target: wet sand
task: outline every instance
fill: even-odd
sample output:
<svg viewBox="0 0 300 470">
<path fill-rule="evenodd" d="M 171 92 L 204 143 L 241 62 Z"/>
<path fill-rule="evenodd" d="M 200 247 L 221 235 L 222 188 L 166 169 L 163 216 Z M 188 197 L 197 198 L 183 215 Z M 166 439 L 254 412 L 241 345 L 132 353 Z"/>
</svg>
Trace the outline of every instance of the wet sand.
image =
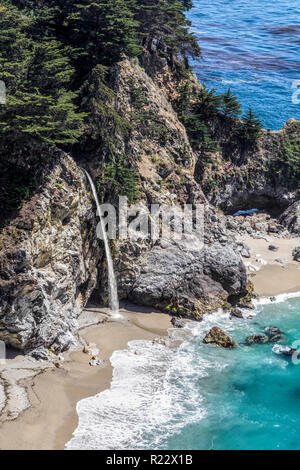
<svg viewBox="0 0 300 470">
<path fill-rule="evenodd" d="M 145 312 L 141 313 L 122 311 L 126 319 L 116 322 L 110 322 L 97 326 L 88 327 L 81 331 L 81 336 L 89 343 L 95 343 L 100 349 L 99 357 L 105 360 L 105 364 L 98 367 L 90 367 L 89 362 L 92 357 L 80 351 L 73 352 L 60 369 L 52 368 L 37 376 L 28 384 L 27 391 L 31 406 L 26 410 L 15 420 L 2 423 L 0 435 L 0 449 L 16 450 L 49 450 L 63 449 L 77 427 L 78 419 L 76 411 L 76 405 L 79 400 L 96 394 L 110 387 L 113 372 L 110 360 L 112 353 L 116 350 L 125 349 L 129 341 L 138 339 L 152 340 L 160 336 L 166 336 L 168 328 L 172 326 L 168 315 L 155 312 L 149 313 Z"/>
</svg>

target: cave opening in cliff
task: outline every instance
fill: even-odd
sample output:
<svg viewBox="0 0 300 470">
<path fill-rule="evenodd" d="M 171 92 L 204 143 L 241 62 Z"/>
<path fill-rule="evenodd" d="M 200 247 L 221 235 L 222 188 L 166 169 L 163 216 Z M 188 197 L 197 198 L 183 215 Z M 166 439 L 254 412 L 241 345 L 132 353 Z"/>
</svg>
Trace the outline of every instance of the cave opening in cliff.
<svg viewBox="0 0 300 470">
<path fill-rule="evenodd" d="M 279 201 L 273 197 L 266 195 L 260 195 L 255 194 L 246 196 L 244 195 L 239 195 L 228 202 L 222 207 L 225 215 L 233 215 L 240 211 L 250 211 L 256 209 L 260 212 L 264 212 L 275 218 L 279 217 L 288 206 L 288 202 Z"/>
</svg>

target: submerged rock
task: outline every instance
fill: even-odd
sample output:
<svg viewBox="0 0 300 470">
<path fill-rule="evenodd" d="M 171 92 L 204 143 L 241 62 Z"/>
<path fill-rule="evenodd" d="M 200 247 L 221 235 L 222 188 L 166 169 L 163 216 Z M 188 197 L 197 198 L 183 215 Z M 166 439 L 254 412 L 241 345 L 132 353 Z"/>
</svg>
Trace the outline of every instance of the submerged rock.
<svg viewBox="0 0 300 470">
<path fill-rule="evenodd" d="M 224 331 L 217 327 L 215 327 L 211 329 L 211 330 L 206 336 L 203 341 L 206 344 L 212 344 L 220 347 L 227 348 L 236 348 L 237 346 L 234 340 L 224 332 Z"/>
<path fill-rule="evenodd" d="M 297 350 L 288 346 L 286 346 L 275 344 L 272 350 L 275 354 L 280 355 L 282 355 L 286 357 L 292 357 L 293 355 Z"/>
<path fill-rule="evenodd" d="M 275 327 L 268 327 L 264 329 L 269 338 L 269 342 L 274 343 L 280 341 L 284 339 L 284 334 L 279 328 Z"/>
<path fill-rule="evenodd" d="M 265 344 L 269 342 L 269 338 L 267 335 L 263 335 L 259 334 L 261 335 L 253 335 L 246 338 L 245 342 L 247 345 L 258 344 Z"/>
</svg>

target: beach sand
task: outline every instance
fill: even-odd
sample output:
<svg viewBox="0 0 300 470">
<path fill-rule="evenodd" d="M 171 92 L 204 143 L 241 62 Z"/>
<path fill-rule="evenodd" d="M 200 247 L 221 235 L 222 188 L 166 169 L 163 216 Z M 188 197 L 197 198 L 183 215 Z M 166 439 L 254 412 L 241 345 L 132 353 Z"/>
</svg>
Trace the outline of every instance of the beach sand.
<svg viewBox="0 0 300 470">
<path fill-rule="evenodd" d="M 274 238 L 267 241 L 264 239 L 255 239 L 249 236 L 238 237 L 247 244 L 251 250 L 251 259 L 244 259 L 244 262 L 249 262 L 260 270 L 255 272 L 247 271 L 254 284 L 256 293 L 262 297 L 276 296 L 283 293 L 300 292 L 300 263 L 293 260 L 292 252 L 295 247 L 300 245 L 300 240 L 295 238 L 287 239 Z M 270 245 L 278 246 L 278 251 L 274 252 L 269 250 Z M 261 259 L 267 263 L 262 265 L 260 261 Z"/>
<path fill-rule="evenodd" d="M 108 320 L 108 312 L 103 309 L 91 308 L 84 311 L 81 317 L 83 318 L 78 336 L 82 344 L 80 350 L 65 354 L 65 360 L 59 369 L 45 365 L 43 370 L 36 362 L 34 367 L 27 358 L 18 355 L 7 362 L 8 368 L 17 385 L 15 394 L 11 394 L 9 411 L 1 415 L 7 418 L 15 411 L 28 407 L 18 415 L 17 419 L 1 422 L 0 449 L 41 450 L 49 450 L 64 449 L 66 443 L 70 440 L 78 422 L 76 407 L 77 402 L 84 398 L 94 395 L 110 387 L 113 372 L 110 359 L 115 350 L 125 349 L 129 341 L 138 339 L 151 340 L 168 334 L 168 328 L 172 328 L 170 316 L 144 307 L 126 305 L 126 310 L 121 310 L 125 320 L 119 321 Z M 300 244 L 298 239 L 275 239 L 271 241 L 243 237 L 242 240 L 251 248 L 251 259 L 246 260 L 261 270 L 248 273 L 255 285 L 256 293 L 262 296 L 272 296 L 290 292 L 300 292 L 300 263 L 293 262 L 292 255 L 293 248 Z M 84 342 L 96 344 L 100 350 L 99 356 L 106 361 L 103 366 L 91 367 L 88 363 L 92 357 L 82 352 Z M 272 252 L 268 248 L 271 243 L 279 247 L 278 252 Z M 267 263 L 263 266 L 258 259 L 262 259 Z M 23 389 L 19 391 L 18 386 L 22 385 Z M 281 264 L 276 259 L 283 259 Z"/>
<path fill-rule="evenodd" d="M 110 357 L 115 350 L 125 349 L 129 341 L 138 339 L 152 340 L 160 336 L 166 336 L 168 328 L 172 327 L 169 315 L 152 311 L 143 307 L 139 308 L 140 313 L 136 313 L 137 307 L 122 312 L 125 318 L 121 322 L 112 321 L 96 326 L 85 328 L 80 333 L 87 343 L 95 343 L 100 349 L 99 356 L 105 360 L 105 365 L 98 367 L 90 367 L 89 362 L 92 357 L 79 351 L 71 353 L 60 369 L 52 368 L 34 377 L 28 385 L 27 392 L 31 407 L 21 413 L 15 421 L 7 421 L 1 424 L 0 441 L 0 450 L 55 450 L 64 449 L 66 443 L 70 440 L 78 422 L 76 410 L 76 405 L 79 400 L 96 394 L 110 387 L 112 376 L 112 367 L 110 363 Z"/>
</svg>

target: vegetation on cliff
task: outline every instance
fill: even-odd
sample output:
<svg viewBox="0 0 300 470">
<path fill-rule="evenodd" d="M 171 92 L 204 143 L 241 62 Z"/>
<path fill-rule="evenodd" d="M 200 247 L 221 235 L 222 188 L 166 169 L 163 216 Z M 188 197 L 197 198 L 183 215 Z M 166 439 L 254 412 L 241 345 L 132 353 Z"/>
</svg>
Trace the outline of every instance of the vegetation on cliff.
<svg viewBox="0 0 300 470">
<path fill-rule="evenodd" d="M 114 107 L 114 92 L 110 83 L 110 67 L 124 57 L 139 57 L 146 49 L 167 60 L 169 65 L 180 74 L 187 68 L 187 57 L 200 55 L 200 50 L 194 37 L 188 30 L 189 23 L 183 13 L 192 6 L 190 0 L 93 0 L 55 0 L 3 0 L 0 10 L 0 80 L 4 81 L 7 89 L 7 104 L 0 107 L 1 160 L 4 166 L 17 160 L 21 166 L 39 165 L 39 161 L 52 153 L 51 146 L 59 147 L 78 156 L 91 154 L 99 156 L 99 162 L 103 167 L 103 176 L 108 186 L 112 186 L 111 175 L 116 179 L 112 189 L 117 192 L 121 187 L 132 200 L 137 199 L 138 185 L 134 161 L 129 159 L 120 143 L 120 138 L 124 141 L 130 137 L 131 123 Z M 159 123 L 152 119 L 155 132 L 164 132 Z"/>
</svg>

